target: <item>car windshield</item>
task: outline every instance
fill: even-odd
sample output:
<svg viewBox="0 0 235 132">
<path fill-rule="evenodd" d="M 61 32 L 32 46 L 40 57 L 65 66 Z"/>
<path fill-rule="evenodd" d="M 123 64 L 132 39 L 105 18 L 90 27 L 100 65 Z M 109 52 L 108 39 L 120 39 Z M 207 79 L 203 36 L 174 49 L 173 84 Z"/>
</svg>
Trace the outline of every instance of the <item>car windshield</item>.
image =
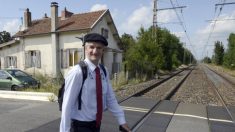
<svg viewBox="0 0 235 132">
<path fill-rule="evenodd" d="M 21 71 L 17 70 L 11 70 L 7 71 L 8 73 L 15 77 L 30 76 L 25 73 Z"/>
</svg>

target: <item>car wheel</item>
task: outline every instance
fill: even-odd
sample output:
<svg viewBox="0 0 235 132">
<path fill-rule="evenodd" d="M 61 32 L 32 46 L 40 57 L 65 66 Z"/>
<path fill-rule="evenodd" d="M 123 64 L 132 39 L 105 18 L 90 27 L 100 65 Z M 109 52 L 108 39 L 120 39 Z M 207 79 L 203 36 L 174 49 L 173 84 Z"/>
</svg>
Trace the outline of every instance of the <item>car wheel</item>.
<svg viewBox="0 0 235 132">
<path fill-rule="evenodd" d="M 19 87 L 15 85 L 14 84 L 11 88 L 11 91 L 16 91 Z"/>
</svg>

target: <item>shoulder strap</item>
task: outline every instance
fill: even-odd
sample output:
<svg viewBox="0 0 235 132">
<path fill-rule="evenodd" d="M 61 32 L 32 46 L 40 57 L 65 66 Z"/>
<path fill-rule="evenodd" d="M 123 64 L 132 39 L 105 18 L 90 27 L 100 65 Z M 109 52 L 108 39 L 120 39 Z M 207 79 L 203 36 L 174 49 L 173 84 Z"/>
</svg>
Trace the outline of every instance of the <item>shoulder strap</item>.
<svg viewBox="0 0 235 132">
<path fill-rule="evenodd" d="M 99 64 L 103 71 L 105 75 L 106 78 L 107 75 L 106 70 L 104 66 L 105 65 Z"/>
<path fill-rule="evenodd" d="M 87 66 L 84 61 L 81 61 L 78 63 L 82 70 L 83 75 L 83 79 L 80 92 L 79 91 L 78 100 L 78 110 L 81 110 L 81 101 L 82 103 L 81 98 L 82 92 L 84 81 L 86 80 L 87 76 Z"/>
<path fill-rule="evenodd" d="M 88 74 L 87 70 L 87 66 L 84 61 L 81 61 L 78 63 L 82 70 L 83 76 L 83 81 L 81 87 L 81 89 L 78 96 L 78 110 L 81 110 L 81 101 L 82 103 L 81 99 L 82 91 L 84 83 L 87 77 L 87 72 Z M 100 66 L 102 69 L 105 75 L 106 78 L 107 74 L 105 68 L 101 63 Z"/>
</svg>

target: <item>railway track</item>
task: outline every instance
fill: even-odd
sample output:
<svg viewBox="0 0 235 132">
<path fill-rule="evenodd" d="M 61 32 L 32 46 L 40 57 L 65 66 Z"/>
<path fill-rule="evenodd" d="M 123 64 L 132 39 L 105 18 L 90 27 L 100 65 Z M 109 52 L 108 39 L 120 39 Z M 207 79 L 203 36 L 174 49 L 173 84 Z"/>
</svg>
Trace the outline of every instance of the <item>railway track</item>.
<svg viewBox="0 0 235 132">
<path fill-rule="evenodd" d="M 191 69 L 186 70 L 185 69 L 186 73 L 182 75 L 184 76 L 178 81 L 176 85 L 172 87 L 167 91 L 166 92 L 161 98 L 161 100 L 170 100 L 171 98 L 177 91 L 186 79 L 190 74 L 194 68 L 193 66 Z M 158 106 L 160 102 L 158 102 L 146 113 L 147 114 L 131 128 L 133 132 L 137 131 L 142 125 L 149 116 L 151 116 L 152 113 L 154 113 Z M 137 97 L 145 95 L 147 93 L 151 93 L 153 88 L 151 90 L 147 90 L 143 91 L 140 93 L 136 94 L 137 96 Z M 166 83 L 171 79 L 168 79 L 168 80 L 164 82 Z M 156 87 L 153 89 L 157 89 L 157 87 Z M 178 73 L 177 75 L 179 75 Z"/>
<path fill-rule="evenodd" d="M 127 100 L 132 97 L 136 97 L 141 96 L 145 93 L 149 92 L 150 91 L 163 83 L 166 82 L 175 76 L 179 74 L 185 70 L 186 69 L 184 69 L 179 71 L 175 73 L 174 73 L 171 75 L 165 78 L 164 78 L 157 82 L 152 84 L 151 85 L 146 87 L 142 89 L 137 92 L 133 93 L 130 95 L 126 97 L 125 97 L 118 101 L 120 103 L 121 103 Z"/>
<path fill-rule="evenodd" d="M 129 100 L 127 99 L 130 99 L 134 97 L 139 97 L 144 95 L 149 92 L 151 92 L 151 90 L 156 89 L 156 88 L 164 83 L 167 83 L 170 79 L 174 80 L 174 76 L 175 77 L 183 72 L 186 72 L 179 76 L 182 76 L 180 80 L 178 81 L 176 85 L 175 85 L 166 92 L 162 98 L 161 96 L 161 100 L 170 100 L 171 97 L 176 93 L 178 89 L 186 79 L 192 71 L 194 67 L 190 67 L 190 68 L 185 69 L 176 73 L 171 76 L 167 77 L 168 78 L 163 79 L 155 84 L 152 85 L 142 90 L 127 97 L 119 101 L 119 103 L 123 103 L 124 102 Z M 160 102 L 161 101 L 156 101 L 156 103 L 147 111 L 146 111 L 145 115 L 134 124 L 131 128 L 131 129 L 133 132 L 137 131 L 140 126 L 142 126 L 142 125 L 149 116 L 156 110 Z"/>
<path fill-rule="evenodd" d="M 230 110 L 228 106 L 228 101 L 227 103 L 225 99 L 224 99 L 225 97 L 220 93 L 219 88 L 220 88 L 222 87 L 217 87 L 219 86 L 214 83 L 212 83 L 214 89 L 213 89 L 218 98 L 222 104 L 224 108 L 225 108 L 228 113 L 230 117 L 232 122 L 235 123 L 235 117 L 233 116 L 231 111 Z M 220 74 L 214 70 L 210 68 L 207 66 L 205 67 L 210 70 L 212 72 L 220 77 L 225 81 L 228 83 L 234 88 L 235 85 L 234 84 L 232 81 Z"/>
<path fill-rule="evenodd" d="M 180 79 L 175 86 L 166 92 L 165 93 L 160 99 L 163 100 L 171 100 L 171 99 L 181 86 L 185 81 L 190 74 L 194 68 L 192 68 L 185 74 Z M 152 106 L 152 107 L 140 120 L 136 122 L 136 124 L 131 127 L 132 131 L 137 131 L 142 125 L 152 114 L 157 108 L 159 104 L 159 102 L 156 103 L 156 104 Z M 227 112 L 231 119 L 227 121 L 230 122 L 234 124 L 234 118 L 221 94 L 220 93 L 217 88 L 215 88 L 214 84 L 212 83 L 213 86 L 210 87 L 214 89 L 213 90 L 216 96 L 222 105 L 222 107 L 226 109 Z M 137 93 L 132 96 L 133 97 L 139 97 L 145 95 L 147 93 L 151 93 L 160 86 L 172 79 L 176 76 L 184 72 L 180 72 L 180 73 L 166 80 L 160 84 L 156 86 L 152 86 L 151 88 L 148 88 Z M 220 75 L 217 73 L 216 73 L 216 74 Z M 231 85 L 235 86 L 232 84 L 231 84 Z M 229 82 L 231 81 L 226 81 Z M 226 78 L 225 80 L 227 80 Z"/>
</svg>

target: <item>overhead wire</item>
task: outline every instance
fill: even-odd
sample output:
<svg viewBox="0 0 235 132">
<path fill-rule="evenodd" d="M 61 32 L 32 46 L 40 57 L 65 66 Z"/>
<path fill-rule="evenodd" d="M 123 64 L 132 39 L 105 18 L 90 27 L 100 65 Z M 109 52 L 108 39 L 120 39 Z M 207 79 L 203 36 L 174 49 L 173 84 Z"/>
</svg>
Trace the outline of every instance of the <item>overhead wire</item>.
<svg viewBox="0 0 235 132">
<path fill-rule="evenodd" d="M 193 46 L 191 41 L 187 32 L 187 29 L 184 23 L 181 19 L 177 11 L 175 10 L 177 9 L 174 9 L 175 12 L 179 21 L 181 26 L 182 26 L 183 29 L 187 39 L 190 45 L 191 46 L 193 51 L 195 55 L 195 58 L 197 56 L 197 52 L 195 51 L 194 46 Z M 170 0 L 172 7 L 175 8 L 175 7 L 172 1 L 173 0 Z"/>
<path fill-rule="evenodd" d="M 222 11 L 224 5 L 222 5 L 221 5 L 219 9 L 219 12 L 217 16 L 216 15 L 217 6 L 215 7 L 215 11 L 214 18 L 215 16 L 214 22 L 211 29 L 209 34 L 208 37 L 208 38 L 205 45 L 203 49 L 202 56 L 202 58 L 205 52 L 205 48 L 206 49 L 209 43 L 209 41 L 211 37 L 212 33 L 213 33 L 216 26 L 216 22 L 217 22 L 220 15 Z M 225 0 L 223 0 L 223 4 L 227 1 Z"/>
</svg>

